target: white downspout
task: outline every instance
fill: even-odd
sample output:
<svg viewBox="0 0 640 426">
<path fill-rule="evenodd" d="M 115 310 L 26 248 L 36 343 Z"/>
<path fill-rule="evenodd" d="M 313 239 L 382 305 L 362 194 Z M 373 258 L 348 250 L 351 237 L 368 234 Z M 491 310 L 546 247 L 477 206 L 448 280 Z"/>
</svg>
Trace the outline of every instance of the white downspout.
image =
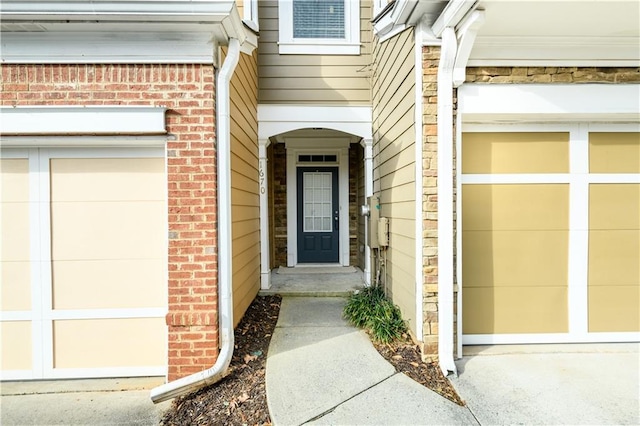
<svg viewBox="0 0 640 426">
<path fill-rule="evenodd" d="M 219 213 L 218 232 L 219 247 L 218 254 L 219 264 L 218 268 L 219 272 L 218 286 L 219 290 L 219 326 L 221 338 L 221 350 L 215 363 L 211 368 L 154 388 L 151 392 L 151 398 L 154 404 L 195 391 L 201 388 L 215 383 L 227 375 L 227 370 L 232 358 L 234 345 L 232 287 L 231 206 L 230 130 L 230 81 L 239 60 L 240 52 L 240 42 L 233 37 L 229 42 L 228 50 L 224 63 L 217 76 L 216 84 L 217 92 L 216 104 L 218 113 L 216 122 L 217 126 L 218 156 L 218 209 Z"/>
<path fill-rule="evenodd" d="M 438 140 L 437 144 L 438 190 L 437 210 L 438 214 L 438 321 L 439 325 L 438 342 L 438 355 L 440 368 L 446 376 L 449 371 L 456 373 L 457 369 L 454 362 L 453 351 L 454 347 L 453 342 L 454 331 L 453 326 L 454 259 L 453 218 L 453 142 L 454 138 L 453 99 L 453 71 L 456 58 L 457 44 L 456 35 L 453 27 L 445 27 L 442 34 L 442 41 L 437 83 L 437 124 Z"/>
<path fill-rule="evenodd" d="M 364 181 L 365 203 L 368 197 L 373 196 L 373 139 L 364 139 L 360 142 L 364 149 Z M 371 251 L 370 242 L 368 242 L 368 237 L 365 237 L 365 259 L 364 282 L 367 287 L 371 285 Z M 369 228 L 377 224 L 370 224 L 370 214 L 365 219 L 365 236 L 369 236 Z"/>
</svg>

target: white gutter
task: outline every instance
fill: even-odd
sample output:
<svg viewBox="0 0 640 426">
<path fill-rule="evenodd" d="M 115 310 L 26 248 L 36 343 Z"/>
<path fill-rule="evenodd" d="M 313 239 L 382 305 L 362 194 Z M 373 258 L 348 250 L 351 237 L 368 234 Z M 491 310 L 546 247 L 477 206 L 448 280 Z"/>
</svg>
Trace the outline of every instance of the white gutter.
<svg viewBox="0 0 640 426">
<path fill-rule="evenodd" d="M 455 32 L 452 27 L 446 27 L 442 33 L 441 55 L 438 69 L 437 90 L 437 124 L 438 140 L 437 144 L 438 192 L 437 206 L 438 216 L 438 319 L 439 330 L 438 337 L 438 355 L 440 368 L 446 376 L 449 371 L 456 373 L 457 369 L 454 362 L 453 351 L 454 347 L 453 342 L 454 335 L 453 318 L 454 267 L 453 174 L 453 143 L 454 139 L 453 96 L 453 73 L 457 50 L 457 41 Z"/>
<path fill-rule="evenodd" d="M 230 133 L 230 81 L 239 60 L 240 52 L 240 42 L 233 37 L 229 42 L 228 52 L 223 65 L 218 74 L 216 83 L 217 93 L 216 103 L 218 114 L 216 122 L 217 126 L 218 156 L 218 209 L 219 213 L 218 232 L 219 250 L 218 248 L 219 270 L 218 286 L 219 290 L 219 330 L 221 337 L 221 350 L 215 363 L 211 368 L 182 378 L 155 388 L 151 392 L 151 398 L 154 404 L 195 391 L 201 388 L 215 383 L 227 375 L 227 371 L 233 354 L 234 345 L 232 288 L 231 199 Z"/>
</svg>

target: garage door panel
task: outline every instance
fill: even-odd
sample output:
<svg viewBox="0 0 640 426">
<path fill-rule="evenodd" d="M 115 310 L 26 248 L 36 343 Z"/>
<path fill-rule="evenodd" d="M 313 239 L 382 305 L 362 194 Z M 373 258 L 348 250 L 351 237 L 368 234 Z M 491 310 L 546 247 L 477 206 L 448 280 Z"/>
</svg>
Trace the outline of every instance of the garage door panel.
<svg viewBox="0 0 640 426">
<path fill-rule="evenodd" d="M 84 260 L 140 258 L 161 258 L 165 252 L 166 234 L 158 231 L 165 228 L 163 202 L 149 201 L 145 202 L 130 202 L 52 203 L 52 260 Z"/>
<path fill-rule="evenodd" d="M 3 203 L 25 203 L 29 202 L 29 164 L 28 159 L 10 159 L 4 158 L 0 160 L 0 189 Z"/>
<path fill-rule="evenodd" d="M 464 231 L 462 235 L 463 255 L 463 273 L 464 287 L 479 287 L 494 286 L 498 287 L 521 286 L 530 286 L 540 283 L 546 286 L 566 286 L 568 281 L 568 231 Z"/>
<path fill-rule="evenodd" d="M 72 159 L 51 159 L 51 182 L 52 200 L 59 201 L 113 201 L 164 200 L 166 196 L 166 189 L 164 173 L 164 158 L 98 158 L 82 159 L 74 158 Z"/>
<path fill-rule="evenodd" d="M 166 329 L 163 318 L 137 318 L 133 319 L 66 320 L 54 321 L 53 328 L 54 360 L 54 368 L 104 368 L 115 367 L 156 366 L 163 367 L 166 363 L 165 351 L 166 347 Z"/>
<path fill-rule="evenodd" d="M 30 370 L 32 367 L 32 353 L 31 330 L 32 325 L 30 321 L 3 321 L 0 325 L 0 340 L 1 344 L 0 355 L 0 365 L 2 370 Z"/>
<path fill-rule="evenodd" d="M 2 262 L 1 269 L 1 277 L 2 281 L 1 290 L 1 305 L 0 309 L 4 311 L 10 311 L 31 310 L 31 294 L 30 263 L 26 261 L 21 262 Z"/>
<path fill-rule="evenodd" d="M 591 184 L 589 187 L 589 221 L 590 229 L 614 229 L 618 230 L 631 229 L 640 229 L 640 184 Z"/>
<path fill-rule="evenodd" d="M 565 132 L 543 133 L 511 132 L 486 133 L 465 133 L 462 148 L 462 172 L 468 174 L 519 173 L 565 173 L 569 171 L 569 134 Z"/>
<path fill-rule="evenodd" d="M 507 287 L 489 288 L 485 287 L 465 288 L 463 292 L 466 301 L 463 305 L 463 334 L 541 333 L 562 333 L 568 331 L 567 296 L 567 287 L 546 287 L 538 286 L 536 287 Z"/>
<path fill-rule="evenodd" d="M 589 287 L 588 299 L 589 301 L 589 332 L 636 332 L 640 331 L 640 287 L 636 285 L 634 286 L 595 286 Z"/>
<path fill-rule="evenodd" d="M 19 261 L 28 261 L 30 258 L 30 252 L 29 231 L 30 223 L 29 204 L 25 202 L 6 202 L 2 201 L 0 214 L 1 238 L 2 249 L 0 257 L 2 262 Z"/>
<path fill-rule="evenodd" d="M 640 173 L 640 133 L 634 132 L 591 132 L 589 135 L 589 157 L 590 161 L 589 168 L 591 173 Z"/>
<path fill-rule="evenodd" d="M 640 230 L 611 230 L 607 231 L 589 231 L 589 267 L 588 278 L 589 286 L 628 285 L 640 286 Z"/>
<path fill-rule="evenodd" d="M 55 261 L 52 268 L 53 280 L 53 303 L 54 309 L 93 309 L 162 307 L 166 305 L 166 294 L 164 282 L 167 279 L 163 260 L 131 259 L 119 260 L 75 261 Z"/>
<path fill-rule="evenodd" d="M 463 231 L 472 230 L 567 230 L 569 215 L 569 186 L 564 184 L 513 184 L 511 185 L 464 185 L 462 190 L 463 206 L 474 206 L 470 208 L 463 208 Z"/>
</svg>

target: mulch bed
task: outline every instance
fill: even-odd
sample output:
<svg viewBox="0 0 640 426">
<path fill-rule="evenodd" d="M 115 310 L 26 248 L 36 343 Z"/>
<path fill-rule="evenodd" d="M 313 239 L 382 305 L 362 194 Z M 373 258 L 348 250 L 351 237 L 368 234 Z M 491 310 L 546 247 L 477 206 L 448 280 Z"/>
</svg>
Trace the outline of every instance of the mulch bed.
<svg viewBox="0 0 640 426">
<path fill-rule="evenodd" d="M 176 398 L 161 420 L 161 425 L 271 425 L 266 399 L 265 374 L 266 359 L 270 340 L 278 318 L 281 301 L 280 296 L 257 297 L 248 309 L 235 331 L 235 350 L 230 366 L 230 374 L 218 383 L 186 396 Z M 435 363 L 426 363 L 422 362 L 418 347 L 407 337 L 402 341 L 390 345 L 374 344 L 379 353 L 393 365 L 397 371 L 404 373 L 419 383 L 460 405 L 464 404 L 449 382 L 443 375 Z"/>
</svg>

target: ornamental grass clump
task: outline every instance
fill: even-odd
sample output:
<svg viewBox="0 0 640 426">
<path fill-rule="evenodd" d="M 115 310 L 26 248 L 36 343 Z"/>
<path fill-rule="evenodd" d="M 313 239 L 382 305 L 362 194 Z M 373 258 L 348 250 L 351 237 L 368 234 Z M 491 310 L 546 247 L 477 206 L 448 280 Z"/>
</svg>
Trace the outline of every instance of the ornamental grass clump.
<svg viewBox="0 0 640 426">
<path fill-rule="evenodd" d="M 385 295 L 384 290 L 379 286 L 372 286 L 365 288 L 349 297 L 343 312 L 345 319 L 355 326 L 366 330 L 372 337 L 375 340 L 382 343 L 389 343 L 402 337 L 406 330 L 406 325 L 401 316 L 399 308 L 390 301 Z"/>
</svg>

